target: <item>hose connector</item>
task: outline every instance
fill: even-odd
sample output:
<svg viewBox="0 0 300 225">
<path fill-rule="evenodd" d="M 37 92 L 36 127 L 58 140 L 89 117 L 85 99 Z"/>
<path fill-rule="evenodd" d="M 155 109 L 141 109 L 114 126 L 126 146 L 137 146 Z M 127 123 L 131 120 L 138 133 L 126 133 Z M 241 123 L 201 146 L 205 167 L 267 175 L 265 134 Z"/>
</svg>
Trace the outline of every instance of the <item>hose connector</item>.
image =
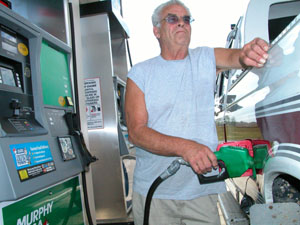
<svg viewBox="0 0 300 225">
<path fill-rule="evenodd" d="M 161 179 L 164 180 L 173 175 L 178 171 L 181 165 L 185 165 L 189 166 L 189 163 L 188 163 L 181 158 L 177 158 L 179 159 L 174 160 L 169 166 L 160 176 Z"/>
</svg>

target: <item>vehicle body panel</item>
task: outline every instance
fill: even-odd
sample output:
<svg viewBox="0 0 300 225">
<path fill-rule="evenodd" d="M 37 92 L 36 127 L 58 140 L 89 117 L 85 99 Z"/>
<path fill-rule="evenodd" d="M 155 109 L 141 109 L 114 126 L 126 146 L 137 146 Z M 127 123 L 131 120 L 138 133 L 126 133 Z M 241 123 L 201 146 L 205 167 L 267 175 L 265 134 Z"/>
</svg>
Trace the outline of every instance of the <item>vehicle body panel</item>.
<svg viewBox="0 0 300 225">
<path fill-rule="evenodd" d="M 235 28 L 234 35 L 230 34 L 226 46 L 231 48 L 240 47 L 244 45 L 243 41 L 247 42 L 251 40 L 255 37 L 261 37 L 272 42 L 267 63 L 263 68 L 255 68 L 244 70 L 232 70 L 219 75 L 217 82 L 217 88 L 215 102 L 215 116 L 217 129 L 220 143 L 228 141 L 237 141 L 245 139 L 266 140 L 270 142 L 272 147 L 272 153 L 267 162 L 264 168 L 264 182 L 263 180 L 264 193 L 266 202 L 273 202 L 272 185 L 275 178 L 283 174 L 287 174 L 300 180 L 300 87 L 300 42 L 299 38 L 300 28 L 300 16 L 294 15 L 300 13 L 300 1 L 288 1 L 270 0 L 266 1 L 252 0 L 249 4 L 245 17 L 241 17 L 240 21 Z M 292 22 L 274 39 L 274 33 L 267 29 L 280 19 L 285 23 L 284 16 L 289 21 L 293 18 Z"/>
</svg>

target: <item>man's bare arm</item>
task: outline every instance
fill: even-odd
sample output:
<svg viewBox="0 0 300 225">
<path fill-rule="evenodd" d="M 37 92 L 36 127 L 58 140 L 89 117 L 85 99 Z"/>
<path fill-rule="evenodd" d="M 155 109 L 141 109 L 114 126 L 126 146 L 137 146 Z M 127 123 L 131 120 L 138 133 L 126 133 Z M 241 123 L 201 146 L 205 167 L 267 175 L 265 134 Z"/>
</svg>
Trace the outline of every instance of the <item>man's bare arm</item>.
<svg viewBox="0 0 300 225">
<path fill-rule="evenodd" d="M 205 173 L 211 170 L 211 168 L 217 166 L 217 161 L 215 156 L 209 148 L 194 141 L 162 134 L 152 129 L 147 126 L 148 118 L 144 96 L 144 94 L 132 80 L 128 78 L 126 88 L 125 105 L 126 119 L 129 136 L 129 141 L 135 145 L 147 150 L 155 154 L 167 156 L 177 156 L 182 157 L 185 161 L 189 162 L 191 166 L 196 173 Z"/>
<path fill-rule="evenodd" d="M 245 45 L 242 49 L 231 49 L 219 48 L 215 48 L 215 52 L 216 62 L 217 71 L 231 69 L 237 69 L 251 67 L 262 67 L 265 63 L 268 57 L 268 53 L 267 52 L 269 48 L 268 43 L 258 37 L 250 42 Z"/>
</svg>

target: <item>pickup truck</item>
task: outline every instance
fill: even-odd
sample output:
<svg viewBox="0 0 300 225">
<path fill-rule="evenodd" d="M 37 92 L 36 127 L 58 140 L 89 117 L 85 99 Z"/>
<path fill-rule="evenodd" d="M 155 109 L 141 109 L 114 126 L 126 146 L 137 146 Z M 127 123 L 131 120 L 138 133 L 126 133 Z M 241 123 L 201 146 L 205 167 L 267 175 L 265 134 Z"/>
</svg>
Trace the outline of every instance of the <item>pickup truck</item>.
<svg viewBox="0 0 300 225">
<path fill-rule="evenodd" d="M 269 153 L 264 165 L 262 175 L 256 180 L 257 192 L 261 193 L 261 197 L 253 199 L 253 203 L 275 203 L 294 202 L 300 204 L 300 35 L 300 1 L 276 0 L 250 0 L 246 12 L 232 28 L 227 39 L 226 48 L 239 48 L 256 37 L 262 38 L 270 43 L 269 58 L 264 68 L 252 68 L 241 70 L 230 70 L 218 74 L 216 83 L 215 102 L 215 119 L 220 143 L 244 140 L 264 140 L 270 143 Z M 232 179 L 236 188 L 244 195 L 248 192 L 244 187 L 239 187 L 238 182 Z"/>
</svg>

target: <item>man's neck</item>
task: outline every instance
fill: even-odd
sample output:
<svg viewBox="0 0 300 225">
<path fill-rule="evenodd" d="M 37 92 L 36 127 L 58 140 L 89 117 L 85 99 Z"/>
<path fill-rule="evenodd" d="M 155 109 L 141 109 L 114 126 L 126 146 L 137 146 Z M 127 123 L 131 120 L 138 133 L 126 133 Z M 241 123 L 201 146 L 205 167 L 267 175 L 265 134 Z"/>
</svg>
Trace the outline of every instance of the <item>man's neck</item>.
<svg viewBox="0 0 300 225">
<path fill-rule="evenodd" d="M 188 54 L 188 48 L 184 47 L 174 48 L 175 47 L 171 48 L 161 48 L 161 56 L 166 60 L 180 60 L 185 58 Z"/>
</svg>

